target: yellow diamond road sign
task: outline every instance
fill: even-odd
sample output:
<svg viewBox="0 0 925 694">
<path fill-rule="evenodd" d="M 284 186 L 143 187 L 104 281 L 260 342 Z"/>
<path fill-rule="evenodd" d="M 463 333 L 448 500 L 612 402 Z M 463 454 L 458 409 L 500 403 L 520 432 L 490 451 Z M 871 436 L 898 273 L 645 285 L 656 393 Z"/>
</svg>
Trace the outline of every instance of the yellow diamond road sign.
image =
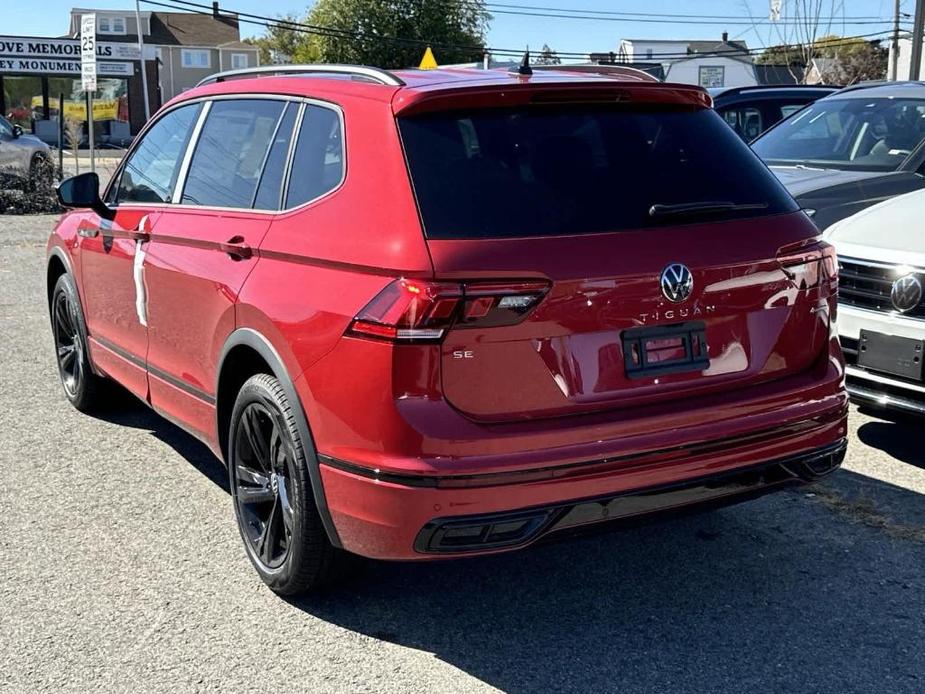
<svg viewBox="0 0 925 694">
<path fill-rule="evenodd" d="M 419 69 L 425 70 L 430 69 L 435 69 L 439 66 L 429 45 L 425 51 L 419 66 Z"/>
</svg>

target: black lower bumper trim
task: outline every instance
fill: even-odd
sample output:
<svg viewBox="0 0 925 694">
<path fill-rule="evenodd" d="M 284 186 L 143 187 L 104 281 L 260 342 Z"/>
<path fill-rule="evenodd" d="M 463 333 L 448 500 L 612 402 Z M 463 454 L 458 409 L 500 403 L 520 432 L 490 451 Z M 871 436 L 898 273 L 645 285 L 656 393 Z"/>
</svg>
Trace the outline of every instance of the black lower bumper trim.
<svg viewBox="0 0 925 694">
<path fill-rule="evenodd" d="M 739 498 L 752 498 L 790 484 L 812 482 L 832 472 L 840 466 L 846 453 L 847 441 L 842 439 L 833 444 L 795 456 L 708 477 L 704 477 L 673 484 L 621 493 L 599 498 L 564 502 L 549 506 L 490 514 L 436 519 L 426 524 L 415 539 L 415 550 L 422 553 L 469 553 L 522 546 L 549 534 L 591 524 L 652 514 L 673 509 Z"/>
</svg>

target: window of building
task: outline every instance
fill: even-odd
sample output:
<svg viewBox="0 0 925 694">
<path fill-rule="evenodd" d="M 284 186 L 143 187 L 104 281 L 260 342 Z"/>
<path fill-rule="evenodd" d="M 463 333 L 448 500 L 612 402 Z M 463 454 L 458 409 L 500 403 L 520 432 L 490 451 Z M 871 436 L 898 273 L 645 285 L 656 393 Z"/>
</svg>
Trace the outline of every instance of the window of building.
<svg viewBox="0 0 925 694">
<path fill-rule="evenodd" d="M 294 207 L 315 199 L 336 188 L 343 178 L 344 169 L 341 124 L 338 113 L 331 109 L 312 105 L 305 110 L 292 163 L 286 203 L 286 208 Z"/>
<path fill-rule="evenodd" d="M 238 100 L 221 100 L 213 102 L 195 147 L 182 196 L 182 204 L 237 208 L 252 208 L 264 163 L 275 135 L 285 102 L 265 99 L 242 99 Z"/>
<path fill-rule="evenodd" d="M 653 55 L 653 50 L 651 49 L 647 49 L 646 52 L 646 58 L 648 59 L 652 59 Z"/>
<path fill-rule="evenodd" d="M 116 195 L 116 203 L 134 202 L 139 203 L 166 203 L 171 201 L 173 190 L 176 183 L 180 165 L 202 104 L 195 103 L 179 107 L 167 113 L 153 125 L 132 153 L 121 174 Z"/>
<path fill-rule="evenodd" d="M 99 17 L 97 20 L 97 32 L 103 34 L 126 34 L 126 25 L 124 17 Z"/>
<path fill-rule="evenodd" d="M 183 49 L 181 52 L 181 63 L 184 68 L 190 68 L 207 69 L 211 68 L 211 51 L 203 49 Z"/>
<path fill-rule="evenodd" d="M 248 55 L 244 53 L 233 53 L 231 56 L 231 65 L 232 69 L 245 69 L 249 66 L 248 63 Z"/>
</svg>

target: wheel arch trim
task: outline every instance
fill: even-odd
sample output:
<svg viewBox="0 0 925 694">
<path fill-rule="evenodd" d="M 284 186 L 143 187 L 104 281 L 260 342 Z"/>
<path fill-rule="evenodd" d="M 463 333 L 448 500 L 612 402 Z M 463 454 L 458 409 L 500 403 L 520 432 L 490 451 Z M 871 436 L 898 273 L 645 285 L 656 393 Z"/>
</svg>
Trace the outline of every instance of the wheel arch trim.
<svg viewBox="0 0 925 694">
<path fill-rule="evenodd" d="M 342 548 L 325 496 L 317 452 L 302 402 L 280 355 L 271 342 L 262 334 L 252 328 L 238 328 L 227 338 L 222 349 L 217 370 L 215 393 L 219 395 L 219 387 L 225 361 L 230 352 L 236 347 L 245 346 L 255 351 L 269 366 L 273 375 L 280 383 L 293 409 L 296 425 L 303 443 L 315 504 L 328 537 L 333 546 Z M 216 414 L 216 434 L 219 425 Z"/>
</svg>

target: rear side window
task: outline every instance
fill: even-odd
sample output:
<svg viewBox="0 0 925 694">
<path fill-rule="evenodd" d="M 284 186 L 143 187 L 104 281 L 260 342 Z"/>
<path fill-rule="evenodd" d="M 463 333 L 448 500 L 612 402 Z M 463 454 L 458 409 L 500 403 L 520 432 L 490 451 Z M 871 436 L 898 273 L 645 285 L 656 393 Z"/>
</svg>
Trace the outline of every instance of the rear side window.
<svg viewBox="0 0 925 694">
<path fill-rule="evenodd" d="M 170 203 L 181 162 L 200 111 L 202 104 L 189 104 L 168 112 L 153 125 L 130 155 L 123 169 L 115 195 L 114 203 Z"/>
<path fill-rule="evenodd" d="M 336 188 L 340 183 L 344 174 L 343 147 L 343 136 L 339 114 L 332 109 L 314 105 L 308 105 L 305 110 L 299 132 L 291 170 L 285 207 L 291 208 L 313 200 Z"/>
<path fill-rule="evenodd" d="M 671 219 L 673 224 L 795 211 L 799 207 L 765 166 L 713 110 L 701 110 L 603 106 L 537 107 L 524 109 L 432 114 L 398 120 L 418 204 L 427 237 L 435 239 L 554 236 L 627 230 L 667 223 L 649 213 L 653 206 L 713 202 L 743 206 L 741 210 L 728 209 L 708 215 Z"/>
<path fill-rule="evenodd" d="M 286 103 L 281 101 L 258 99 L 220 100 L 213 102 L 196 145 L 187 176 L 182 198 L 184 204 L 238 208 L 252 208 L 261 173 Z"/>
</svg>

